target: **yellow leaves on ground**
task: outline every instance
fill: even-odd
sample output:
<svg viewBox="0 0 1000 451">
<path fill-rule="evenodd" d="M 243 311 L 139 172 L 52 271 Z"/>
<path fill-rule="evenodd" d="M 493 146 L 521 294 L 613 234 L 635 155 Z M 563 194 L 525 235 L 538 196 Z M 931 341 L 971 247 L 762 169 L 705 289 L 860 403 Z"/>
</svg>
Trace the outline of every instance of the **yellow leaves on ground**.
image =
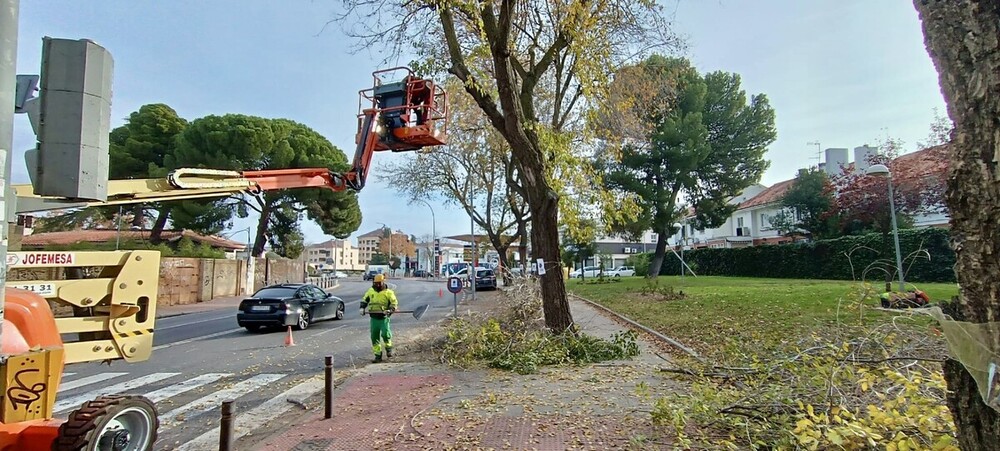
<svg viewBox="0 0 1000 451">
<path fill-rule="evenodd" d="M 864 415 L 842 406 L 835 406 L 826 411 L 818 409 L 812 405 L 799 402 L 800 412 L 792 433 L 798 443 L 811 449 L 830 448 L 854 449 L 861 447 L 884 447 L 890 451 L 904 451 L 930 449 L 937 450 L 959 450 L 954 444 L 955 427 L 949 410 L 936 395 L 944 392 L 946 388 L 941 373 L 932 373 L 929 378 L 918 373 L 906 374 L 887 367 L 874 371 L 859 369 L 859 385 L 863 391 L 880 389 L 883 396 L 874 398 L 883 402 L 865 405 Z"/>
</svg>

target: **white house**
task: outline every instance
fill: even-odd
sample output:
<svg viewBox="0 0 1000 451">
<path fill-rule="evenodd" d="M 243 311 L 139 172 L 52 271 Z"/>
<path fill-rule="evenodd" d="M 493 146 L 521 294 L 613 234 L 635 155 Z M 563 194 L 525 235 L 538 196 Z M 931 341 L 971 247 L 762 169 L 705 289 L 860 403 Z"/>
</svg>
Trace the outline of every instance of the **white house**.
<svg viewBox="0 0 1000 451">
<path fill-rule="evenodd" d="M 771 224 L 771 219 L 783 210 L 778 204 L 795 179 L 791 179 L 779 182 L 769 187 L 758 184 L 748 188 L 738 196 L 730 200 L 730 204 L 739 204 L 738 208 L 723 225 L 716 229 L 697 230 L 689 223 L 685 223 L 683 234 L 679 231 L 668 240 L 668 244 L 675 247 L 683 241 L 686 249 L 704 247 L 728 248 L 787 242 L 793 238 L 782 236 Z M 920 178 L 939 177 L 946 168 L 947 156 L 945 146 L 937 146 L 900 156 L 895 160 L 910 169 L 907 173 L 894 175 L 895 182 L 902 183 Z M 826 162 L 819 165 L 831 178 L 841 175 L 845 168 L 856 173 L 868 169 L 868 158 L 878 153 L 876 148 L 865 145 L 854 148 L 854 163 L 848 163 L 848 148 L 829 148 L 825 150 Z M 931 206 L 925 212 L 914 217 L 914 227 L 947 227 L 949 216 L 938 206 Z M 693 213 L 687 219 L 693 218 Z"/>
</svg>

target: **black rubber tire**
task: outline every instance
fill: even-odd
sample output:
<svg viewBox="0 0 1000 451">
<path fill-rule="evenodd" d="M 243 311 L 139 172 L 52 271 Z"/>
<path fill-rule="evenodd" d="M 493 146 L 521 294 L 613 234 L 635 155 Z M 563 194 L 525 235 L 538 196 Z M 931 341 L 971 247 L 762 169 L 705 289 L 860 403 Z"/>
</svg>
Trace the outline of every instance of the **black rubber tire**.
<svg viewBox="0 0 1000 451">
<path fill-rule="evenodd" d="M 296 330 L 305 330 L 309 327 L 311 319 L 309 312 L 309 310 L 303 309 L 303 313 L 300 316 L 295 326 Z"/>
<path fill-rule="evenodd" d="M 345 307 L 344 303 L 341 302 L 338 307 L 338 309 L 335 315 L 335 319 L 338 320 L 343 320 L 345 316 Z"/>
<path fill-rule="evenodd" d="M 53 446 L 53 451 L 93 451 L 97 450 L 100 431 L 120 412 L 130 408 L 144 409 L 154 423 L 150 426 L 151 434 L 148 446 L 140 451 L 152 451 L 158 435 L 159 421 L 155 405 L 145 397 L 132 395 L 115 395 L 113 396 L 102 396 L 85 403 L 78 409 L 70 413 L 66 422 L 60 425 L 58 434 Z"/>
</svg>

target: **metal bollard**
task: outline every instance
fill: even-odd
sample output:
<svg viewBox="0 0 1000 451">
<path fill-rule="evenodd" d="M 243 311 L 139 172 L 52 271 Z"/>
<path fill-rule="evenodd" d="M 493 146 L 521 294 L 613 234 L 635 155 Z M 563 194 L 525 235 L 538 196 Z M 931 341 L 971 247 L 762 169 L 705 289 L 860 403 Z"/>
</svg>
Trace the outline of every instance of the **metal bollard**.
<svg viewBox="0 0 1000 451">
<path fill-rule="evenodd" d="M 223 401 L 221 410 L 222 412 L 220 425 L 219 448 L 220 451 L 232 451 L 232 445 L 233 426 L 232 417 L 232 408 L 233 400 L 226 400 L 228 401 Z"/>
<path fill-rule="evenodd" d="M 333 375 L 333 356 L 325 356 L 325 418 L 328 419 L 332 418 L 333 406 L 333 388 L 334 384 Z"/>
</svg>

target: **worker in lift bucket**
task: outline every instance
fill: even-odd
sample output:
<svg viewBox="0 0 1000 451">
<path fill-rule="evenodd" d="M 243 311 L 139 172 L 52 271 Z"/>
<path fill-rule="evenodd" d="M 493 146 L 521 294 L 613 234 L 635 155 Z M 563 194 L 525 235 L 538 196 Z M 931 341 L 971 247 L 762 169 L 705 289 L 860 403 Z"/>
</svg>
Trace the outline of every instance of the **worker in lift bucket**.
<svg viewBox="0 0 1000 451">
<path fill-rule="evenodd" d="M 383 342 L 387 359 L 392 357 L 392 335 L 390 327 L 390 317 L 393 312 L 398 309 L 398 302 L 395 293 L 385 284 L 385 274 L 376 274 L 373 279 L 373 285 L 365 294 L 361 302 L 361 314 L 365 315 L 366 308 L 370 318 L 370 331 L 374 358 L 373 363 L 382 362 L 382 354 Z"/>
</svg>

